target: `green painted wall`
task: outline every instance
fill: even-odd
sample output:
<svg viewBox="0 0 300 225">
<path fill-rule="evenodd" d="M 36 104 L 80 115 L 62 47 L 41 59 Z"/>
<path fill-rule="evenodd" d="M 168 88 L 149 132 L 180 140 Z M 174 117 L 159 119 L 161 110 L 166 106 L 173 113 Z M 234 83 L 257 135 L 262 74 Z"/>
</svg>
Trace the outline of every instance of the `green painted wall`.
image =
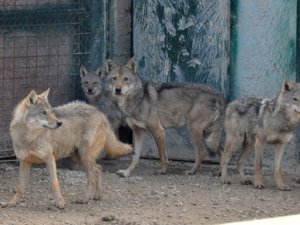
<svg viewBox="0 0 300 225">
<path fill-rule="evenodd" d="M 276 96 L 281 85 L 282 81 L 285 77 L 296 81 L 296 31 L 297 9 L 297 0 L 233 0 L 231 7 L 231 54 L 230 87 L 230 98 L 235 99 L 242 96 L 255 95 L 272 98 Z"/>
<path fill-rule="evenodd" d="M 230 33 L 230 1 L 228 0 L 158 0 L 133 0 L 133 52 L 139 66 L 138 70 L 143 79 L 158 82 L 180 82 L 207 83 L 227 94 L 228 89 L 227 74 L 229 65 Z"/>
<path fill-rule="evenodd" d="M 227 74 L 229 65 L 230 35 L 230 0 L 133 0 L 133 50 L 134 56 L 138 64 L 138 71 L 144 80 L 155 82 L 179 82 L 206 83 L 220 90 L 226 95 L 228 94 L 228 78 Z M 190 159 L 194 160 L 194 149 L 189 136 L 185 128 L 179 129 L 169 129 L 166 136 L 167 148 L 169 158 L 186 159 Z M 145 140 L 143 156 L 158 157 L 157 149 L 152 139 L 148 138 Z"/>
<path fill-rule="evenodd" d="M 269 98 L 273 98 L 277 96 L 284 78 L 299 82 L 299 77 L 296 76 L 297 40 L 297 0 L 233 0 L 231 3 L 231 58 L 229 75 L 230 83 L 230 92 L 229 99 L 231 100 L 245 96 L 259 96 Z M 283 170 L 295 171 L 299 164 L 299 152 L 300 136 L 299 131 L 296 134 L 296 138 L 287 145 L 282 164 Z M 264 164 L 272 167 L 274 158 L 272 149 L 265 151 Z"/>
</svg>

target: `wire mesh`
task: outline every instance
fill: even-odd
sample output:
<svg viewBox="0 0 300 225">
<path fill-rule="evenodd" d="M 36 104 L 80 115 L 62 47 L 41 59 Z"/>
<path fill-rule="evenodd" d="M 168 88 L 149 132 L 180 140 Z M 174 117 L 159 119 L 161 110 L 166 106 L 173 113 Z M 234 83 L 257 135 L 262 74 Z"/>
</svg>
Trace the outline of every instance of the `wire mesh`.
<svg viewBox="0 0 300 225">
<path fill-rule="evenodd" d="M 43 91 L 50 87 L 50 101 L 52 105 L 58 105 L 80 97 L 79 78 L 79 68 L 81 63 L 87 60 L 90 52 L 88 40 L 91 39 L 92 31 L 88 21 L 90 17 L 90 9 L 94 1 L 64 0 L 0 0 L 0 159 L 8 158 L 14 155 L 9 132 L 9 126 L 12 116 L 11 116 L 14 106 L 29 93 L 31 89 L 35 89 L 38 93 Z"/>
</svg>

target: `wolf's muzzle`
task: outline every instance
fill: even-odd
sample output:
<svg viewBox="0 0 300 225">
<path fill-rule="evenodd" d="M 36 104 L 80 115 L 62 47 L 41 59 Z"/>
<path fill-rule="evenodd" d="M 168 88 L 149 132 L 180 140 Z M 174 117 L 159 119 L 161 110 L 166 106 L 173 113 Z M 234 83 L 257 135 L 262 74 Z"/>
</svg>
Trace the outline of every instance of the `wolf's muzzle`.
<svg viewBox="0 0 300 225">
<path fill-rule="evenodd" d="M 58 121 L 55 123 L 54 123 L 47 125 L 43 125 L 43 127 L 51 129 L 56 129 L 60 127 L 63 123 L 64 122 Z"/>
<path fill-rule="evenodd" d="M 88 94 L 93 94 L 93 89 L 89 88 L 88 90 Z"/>
<path fill-rule="evenodd" d="M 115 90 L 115 94 L 117 95 L 121 95 L 122 89 L 120 87 L 116 87 Z"/>
</svg>

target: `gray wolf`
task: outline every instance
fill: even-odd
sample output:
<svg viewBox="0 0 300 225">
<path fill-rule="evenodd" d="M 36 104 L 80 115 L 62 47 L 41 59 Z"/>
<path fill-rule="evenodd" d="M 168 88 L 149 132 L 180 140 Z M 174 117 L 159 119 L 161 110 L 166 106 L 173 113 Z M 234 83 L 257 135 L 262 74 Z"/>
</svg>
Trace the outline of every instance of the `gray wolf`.
<svg viewBox="0 0 300 225">
<path fill-rule="evenodd" d="M 166 173 L 167 167 L 167 159 L 165 143 L 165 128 L 180 127 L 186 125 L 191 136 L 195 149 L 196 155 L 195 162 L 191 170 L 187 171 L 188 174 L 194 174 L 202 161 L 206 153 L 206 147 L 211 150 L 217 152 L 219 148 L 221 138 L 223 131 L 223 120 L 225 112 L 225 101 L 222 94 L 210 87 L 202 84 L 165 84 L 157 85 L 143 82 L 137 73 L 137 66 L 134 60 L 130 59 L 125 66 L 117 66 L 112 60 L 107 60 L 106 65 L 106 85 L 120 109 L 126 117 L 126 122 L 133 131 L 133 137 L 135 153 L 133 156 L 130 166 L 125 170 L 120 170 L 117 172 L 120 176 L 127 177 L 137 164 L 139 160 L 145 131 L 150 132 L 154 139 L 158 148 L 161 162 L 161 173 Z"/>
<path fill-rule="evenodd" d="M 94 107 L 82 102 L 77 101 L 56 107 L 52 108 L 48 101 L 49 89 L 38 96 L 33 89 L 15 108 L 13 114 L 13 118 L 10 125 L 10 132 L 16 156 L 20 162 L 19 175 L 19 182 L 17 186 L 15 196 L 8 202 L 1 203 L 2 206 L 15 206 L 20 200 L 24 193 L 25 185 L 29 177 L 32 164 L 45 163 L 48 167 L 52 189 L 56 206 L 61 209 L 65 207 L 65 203 L 61 193 L 57 176 L 56 164 L 56 160 L 70 156 L 75 160 L 83 165 L 87 175 L 88 182 L 88 186 L 85 197 L 81 202 L 86 202 L 93 198 L 96 200 L 100 198 L 101 194 L 100 190 L 101 176 L 101 166 L 96 164 L 96 159 L 100 152 L 104 149 L 110 154 L 114 156 L 122 156 L 132 153 L 132 147 L 117 140 L 106 117 Z"/>
<path fill-rule="evenodd" d="M 114 101 L 112 101 L 110 93 L 106 90 L 103 83 L 104 73 L 101 66 L 95 71 L 89 71 L 82 65 L 80 69 L 81 85 L 82 89 L 87 100 L 89 104 L 96 106 L 100 111 L 104 113 L 110 122 L 111 126 L 117 136 L 118 134 L 118 130 L 121 126 L 125 124 L 125 118 L 123 114 Z"/>
<path fill-rule="evenodd" d="M 263 144 L 269 144 L 275 146 L 275 173 L 274 173 L 277 186 L 279 190 L 290 190 L 283 180 L 280 168 L 280 164 L 283 154 L 285 145 L 290 141 L 293 136 L 293 132 L 299 123 L 300 119 L 300 84 L 285 80 L 278 96 L 272 100 L 250 97 L 234 101 L 227 105 L 224 125 L 225 127 L 226 138 L 224 151 L 221 158 L 221 183 L 231 183 L 227 176 L 227 165 L 232 156 L 238 149 L 242 149 L 242 152 L 238 159 L 237 164 L 238 170 L 240 174 L 242 184 L 252 184 L 251 180 L 247 179 L 244 173 L 244 162 L 251 150 L 255 148 L 255 158 L 254 187 L 263 189 L 262 170 Z"/>
</svg>

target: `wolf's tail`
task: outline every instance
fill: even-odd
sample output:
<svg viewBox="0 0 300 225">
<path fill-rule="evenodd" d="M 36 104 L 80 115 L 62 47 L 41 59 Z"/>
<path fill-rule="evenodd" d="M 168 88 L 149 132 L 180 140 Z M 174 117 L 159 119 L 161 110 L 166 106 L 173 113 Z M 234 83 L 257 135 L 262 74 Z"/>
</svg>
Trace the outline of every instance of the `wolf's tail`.
<svg viewBox="0 0 300 225">
<path fill-rule="evenodd" d="M 131 154 L 133 153 L 133 149 L 131 145 L 120 142 L 116 137 L 113 131 L 109 127 L 107 134 L 107 136 L 104 149 L 108 155 L 115 157 L 119 157 Z"/>
<path fill-rule="evenodd" d="M 211 125 L 210 126 L 208 134 L 205 139 L 206 145 L 211 154 L 212 152 L 216 153 L 221 154 L 223 150 L 224 127 L 225 107 L 225 102 L 221 101 L 215 104 L 215 113 L 216 113 Z"/>
</svg>

